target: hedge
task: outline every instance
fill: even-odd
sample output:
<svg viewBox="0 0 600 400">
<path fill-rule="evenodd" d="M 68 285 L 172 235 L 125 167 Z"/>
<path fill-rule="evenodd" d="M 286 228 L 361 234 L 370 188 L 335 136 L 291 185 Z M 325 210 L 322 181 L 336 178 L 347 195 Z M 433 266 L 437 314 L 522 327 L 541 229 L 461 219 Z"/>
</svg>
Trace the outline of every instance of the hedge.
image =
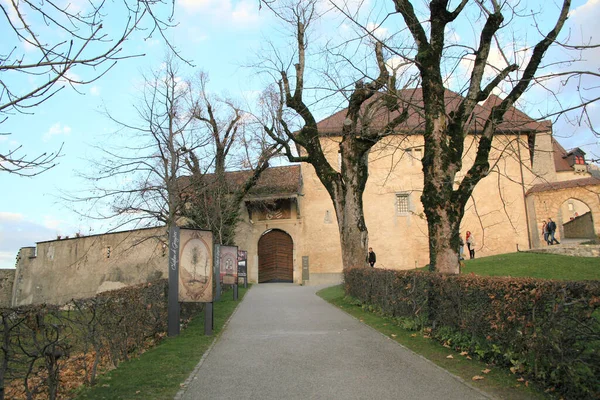
<svg viewBox="0 0 600 400">
<path fill-rule="evenodd" d="M 167 299 L 168 281 L 164 279 L 159 281 L 102 293 L 92 298 L 72 300 L 65 305 L 37 305 L 14 308 L 0 308 L 0 399 L 49 399 L 68 398 L 71 390 L 82 384 L 94 385 L 98 372 L 116 368 L 120 362 L 143 352 L 167 335 Z M 182 307 L 182 317 L 187 318 L 186 312 L 190 313 L 198 311 Z"/>
<path fill-rule="evenodd" d="M 346 293 L 386 316 L 415 319 L 421 329 L 431 330 L 433 337 L 459 350 L 477 354 L 482 360 L 511 368 L 512 373 L 517 373 L 557 391 L 567 398 L 600 399 L 600 305 L 600 281 L 559 281 L 525 278 L 483 277 L 472 275 L 447 275 L 416 271 L 398 271 L 362 268 L 350 268 L 344 272 Z"/>
</svg>

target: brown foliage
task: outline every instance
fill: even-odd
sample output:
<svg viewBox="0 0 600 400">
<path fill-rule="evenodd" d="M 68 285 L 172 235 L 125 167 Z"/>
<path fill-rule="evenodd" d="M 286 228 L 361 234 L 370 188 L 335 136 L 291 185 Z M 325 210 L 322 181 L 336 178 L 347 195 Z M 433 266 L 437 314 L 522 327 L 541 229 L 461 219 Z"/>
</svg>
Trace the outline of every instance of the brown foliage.
<svg viewBox="0 0 600 400">
<path fill-rule="evenodd" d="M 119 362 L 138 355 L 153 346 L 165 336 L 167 316 L 167 279 L 103 293 L 93 298 L 73 300 L 64 306 L 39 305 L 0 310 L 0 338 L 1 342 L 0 387 L 5 387 L 4 391 L 0 390 L 0 399 L 67 399 L 72 397 L 72 390 L 84 384 L 94 384 L 98 374 L 117 367 Z M 197 309 L 187 308 L 181 311 L 185 319 L 186 310 L 195 313 Z"/>
<path fill-rule="evenodd" d="M 525 278 L 492 277 L 444 275 L 426 272 L 354 268 L 345 271 L 345 283 L 346 293 L 356 298 L 364 305 L 385 315 L 404 318 L 417 318 L 421 328 L 433 328 L 432 335 L 443 343 L 448 343 L 458 350 L 468 351 L 487 361 L 510 367 L 516 373 L 520 373 L 557 390 L 570 398 L 595 398 L 600 391 L 600 289 L 599 281 L 559 281 Z"/>
</svg>

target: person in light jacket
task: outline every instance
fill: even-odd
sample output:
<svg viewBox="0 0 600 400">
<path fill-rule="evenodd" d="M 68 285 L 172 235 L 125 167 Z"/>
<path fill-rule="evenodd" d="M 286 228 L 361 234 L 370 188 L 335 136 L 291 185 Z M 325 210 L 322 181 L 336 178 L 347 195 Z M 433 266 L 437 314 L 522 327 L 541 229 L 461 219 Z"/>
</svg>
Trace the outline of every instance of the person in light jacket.
<svg viewBox="0 0 600 400">
<path fill-rule="evenodd" d="M 474 259 L 475 257 L 475 242 L 474 237 L 469 230 L 466 233 L 466 242 L 469 252 L 470 259 Z"/>
</svg>

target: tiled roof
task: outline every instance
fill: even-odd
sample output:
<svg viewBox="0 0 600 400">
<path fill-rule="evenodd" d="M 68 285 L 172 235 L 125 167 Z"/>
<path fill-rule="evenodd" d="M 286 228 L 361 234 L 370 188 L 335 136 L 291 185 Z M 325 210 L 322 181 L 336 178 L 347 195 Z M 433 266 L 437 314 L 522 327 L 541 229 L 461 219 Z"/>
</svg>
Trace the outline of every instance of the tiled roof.
<svg viewBox="0 0 600 400">
<path fill-rule="evenodd" d="M 568 161 L 565 157 L 567 154 L 566 150 L 554 139 L 552 139 L 553 149 L 553 153 L 555 168 L 556 172 L 573 171 L 573 167 L 569 165 Z"/>
<path fill-rule="evenodd" d="M 291 166 L 270 167 L 262 172 L 256 184 L 250 191 L 248 197 L 283 196 L 298 194 L 301 188 L 300 165 L 289 165 Z M 254 171 L 248 170 L 243 171 L 238 171 L 226 172 L 225 177 L 230 187 L 235 187 L 243 185 L 252 175 Z M 190 184 L 190 177 L 186 176 L 179 179 L 180 184 L 187 186 Z M 208 174 L 203 177 L 205 183 L 215 179 L 215 174 Z"/>
<path fill-rule="evenodd" d="M 551 121 L 536 121 L 512 106 L 504 115 L 504 121 L 498 126 L 497 131 L 505 133 L 514 132 L 549 131 L 551 127 Z M 405 132 L 422 132 L 424 128 L 422 88 L 416 89 L 406 89 L 399 92 L 401 100 L 409 104 L 409 118 L 395 130 Z M 333 135 L 340 134 L 346 117 L 347 109 L 343 109 L 318 123 L 319 133 L 323 135 Z M 474 112 L 475 118 L 471 125 L 472 133 L 482 129 L 485 122 L 491 111 L 492 107 L 502 101 L 498 96 L 491 95 L 484 104 L 476 105 Z M 387 122 L 399 115 L 399 111 L 389 112 L 386 107 L 381 107 L 372 117 L 370 129 L 382 129 Z M 446 89 L 445 94 L 447 113 L 449 113 L 457 108 L 463 98 L 458 94 Z M 372 102 L 382 94 L 377 94 L 370 99 L 368 103 Z"/>
<path fill-rule="evenodd" d="M 547 183 L 539 184 L 535 185 L 527 191 L 526 195 L 543 192 L 564 189 L 572 188 L 577 187 L 583 187 L 593 185 L 600 185 L 600 178 L 589 177 L 580 179 L 564 181 Z"/>
</svg>

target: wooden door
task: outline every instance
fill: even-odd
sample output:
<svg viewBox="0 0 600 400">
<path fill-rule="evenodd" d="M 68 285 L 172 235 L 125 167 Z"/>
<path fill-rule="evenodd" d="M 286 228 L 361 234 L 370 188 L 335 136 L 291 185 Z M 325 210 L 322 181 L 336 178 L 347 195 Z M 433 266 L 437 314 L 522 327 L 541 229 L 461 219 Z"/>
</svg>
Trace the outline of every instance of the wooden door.
<svg viewBox="0 0 600 400">
<path fill-rule="evenodd" d="M 258 279 L 259 283 L 268 282 L 293 282 L 293 243 L 292 239 L 286 232 L 279 230 L 271 230 L 260 238 L 258 245 L 259 269 L 259 274 Z"/>
</svg>

